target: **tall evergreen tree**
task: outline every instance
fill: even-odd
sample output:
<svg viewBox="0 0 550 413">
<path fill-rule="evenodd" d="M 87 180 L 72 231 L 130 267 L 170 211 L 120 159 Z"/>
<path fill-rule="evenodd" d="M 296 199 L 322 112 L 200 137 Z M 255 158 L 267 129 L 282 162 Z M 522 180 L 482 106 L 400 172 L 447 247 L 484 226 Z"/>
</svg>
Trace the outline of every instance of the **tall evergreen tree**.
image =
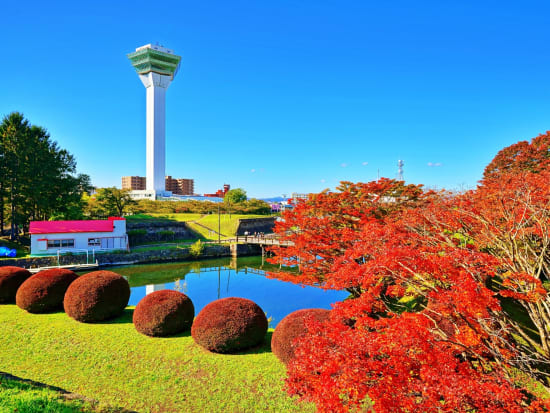
<svg viewBox="0 0 550 413">
<path fill-rule="evenodd" d="M 76 161 L 70 153 L 57 145 L 44 128 L 30 124 L 21 113 L 13 112 L 5 117 L 0 124 L 0 229 L 4 226 L 5 217 L 3 211 L 9 207 L 8 219 L 11 225 L 11 239 L 15 238 L 21 230 L 26 230 L 30 220 L 41 220 L 54 218 L 80 218 L 82 214 L 82 194 L 90 189 L 90 178 L 85 174 L 76 175 Z"/>
</svg>

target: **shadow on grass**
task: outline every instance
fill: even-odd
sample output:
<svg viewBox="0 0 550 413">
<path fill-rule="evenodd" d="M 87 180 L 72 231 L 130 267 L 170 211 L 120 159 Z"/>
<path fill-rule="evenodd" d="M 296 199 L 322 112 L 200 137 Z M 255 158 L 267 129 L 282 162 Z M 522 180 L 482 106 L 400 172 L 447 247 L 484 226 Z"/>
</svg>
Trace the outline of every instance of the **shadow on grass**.
<svg viewBox="0 0 550 413">
<path fill-rule="evenodd" d="M 134 308 L 126 308 L 121 315 L 115 318 L 98 322 L 92 324 L 133 324 L 133 316 Z M 152 339 L 160 339 L 164 340 L 175 339 L 185 337 L 191 337 L 190 327 L 187 330 L 177 334 L 161 337 L 149 337 Z"/>
<path fill-rule="evenodd" d="M 20 393 L 24 393 L 31 392 L 38 389 L 46 389 L 54 392 L 58 394 L 60 400 L 45 400 L 43 396 L 30 393 L 16 404 L 16 411 L 27 412 L 37 412 L 41 411 L 56 412 L 80 412 L 123 413 L 137 413 L 137 412 L 118 407 L 114 407 L 98 408 L 98 401 L 75 393 L 72 393 L 62 388 L 36 381 L 19 377 L 5 372 L 0 371 L 0 392 L 6 389 L 13 391 L 16 390 Z M 80 402 L 82 405 L 68 405 L 72 401 Z"/>
<path fill-rule="evenodd" d="M 271 353 L 271 341 L 273 332 L 269 331 L 266 334 L 263 342 L 257 346 L 248 349 L 240 352 L 232 353 L 233 354 L 239 355 L 256 354 Z"/>
<path fill-rule="evenodd" d="M 92 324 L 132 324 L 133 322 L 133 315 L 134 309 L 132 308 L 125 308 L 121 315 L 115 318 L 99 321 Z"/>
<path fill-rule="evenodd" d="M 191 333 L 190 328 L 180 333 L 168 336 L 160 337 L 150 337 L 152 338 L 164 340 L 167 340 L 180 338 L 191 337 Z"/>
<path fill-rule="evenodd" d="M 30 312 L 23 309 L 20 310 L 23 311 L 31 315 L 40 317 L 41 316 L 46 316 L 60 314 L 65 314 L 63 307 L 58 308 L 47 311 L 41 312 Z"/>
</svg>

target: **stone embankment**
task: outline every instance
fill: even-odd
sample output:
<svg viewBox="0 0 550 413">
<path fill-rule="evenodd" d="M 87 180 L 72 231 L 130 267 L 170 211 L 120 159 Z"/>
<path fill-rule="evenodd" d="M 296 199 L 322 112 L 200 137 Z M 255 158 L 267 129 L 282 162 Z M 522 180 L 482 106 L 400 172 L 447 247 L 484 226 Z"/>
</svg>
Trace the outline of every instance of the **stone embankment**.
<svg viewBox="0 0 550 413">
<path fill-rule="evenodd" d="M 162 220 L 148 220 L 146 221 L 135 222 L 129 221 L 127 223 L 127 229 L 131 245 L 137 243 L 142 244 L 150 242 L 163 241 L 168 241 L 176 239 L 196 239 L 197 235 L 185 222 L 181 222 Z"/>
<path fill-rule="evenodd" d="M 205 245 L 203 252 L 198 256 L 190 254 L 189 248 L 185 248 L 131 252 L 104 253 L 98 254 L 95 257 L 100 266 L 110 266 L 165 262 L 186 261 L 224 257 L 232 257 L 230 245 Z M 15 266 L 27 268 L 31 268 L 62 265 L 81 264 L 86 262 L 86 255 L 65 255 L 60 257 L 58 264 L 57 256 L 20 258 L 8 259 L 0 261 L 0 266 Z M 252 255 L 258 255 L 258 248 L 254 245 L 240 245 L 238 252 L 239 256 Z"/>
<path fill-rule="evenodd" d="M 264 218 L 244 218 L 239 219 L 236 235 L 245 235 L 245 231 L 249 234 L 260 233 L 272 233 L 276 221 L 276 217 L 266 217 Z"/>
</svg>

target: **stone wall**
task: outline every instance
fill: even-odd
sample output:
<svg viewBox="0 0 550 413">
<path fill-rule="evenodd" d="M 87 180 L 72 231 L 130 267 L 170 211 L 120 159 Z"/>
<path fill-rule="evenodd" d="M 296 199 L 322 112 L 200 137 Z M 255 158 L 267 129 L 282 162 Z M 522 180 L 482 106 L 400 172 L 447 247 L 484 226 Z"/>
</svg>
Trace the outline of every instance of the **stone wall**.
<svg viewBox="0 0 550 413">
<path fill-rule="evenodd" d="M 245 231 L 249 234 L 260 233 L 272 233 L 276 221 L 276 217 L 267 217 L 263 218 L 253 218 L 239 219 L 236 235 L 245 235 Z"/>
<path fill-rule="evenodd" d="M 127 265 L 133 264 L 184 261 L 222 257 L 227 257 L 231 256 L 231 249 L 229 245 L 210 245 L 206 244 L 201 256 L 194 256 L 190 254 L 188 248 L 144 251 L 140 252 L 102 253 L 95 256 L 100 266 Z M 52 257 L 36 257 L 0 260 L 0 266 L 15 266 L 27 268 L 31 268 L 58 265 L 56 256 Z M 82 255 L 60 256 L 60 265 L 67 265 L 85 263 L 86 257 Z M 258 249 L 254 246 L 240 245 L 238 252 L 239 256 L 252 255 L 258 255 Z"/>
<path fill-rule="evenodd" d="M 169 221 L 148 221 L 132 222 L 131 220 L 127 222 L 127 229 L 129 236 L 130 246 L 158 241 L 170 241 L 176 239 L 197 239 L 197 234 L 189 228 L 185 222 Z M 142 235 L 133 235 L 131 231 L 135 230 L 143 230 L 147 232 Z M 164 231 L 170 231 L 174 233 L 173 235 L 166 235 L 161 233 Z"/>
<path fill-rule="evenodd" d="M 253 256 L 262 254 L 262 248 L 260 245 L 248 244 L 232 244 L 230 248 L 232 257 L 243 256 Z"/>
</svg>

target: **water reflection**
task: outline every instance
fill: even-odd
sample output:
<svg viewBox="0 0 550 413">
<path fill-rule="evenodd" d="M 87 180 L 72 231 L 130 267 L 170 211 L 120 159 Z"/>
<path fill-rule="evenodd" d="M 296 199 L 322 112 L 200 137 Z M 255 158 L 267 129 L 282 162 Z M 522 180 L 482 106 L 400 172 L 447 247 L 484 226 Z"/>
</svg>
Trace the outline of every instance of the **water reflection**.
<svg viewBox="0 0 550 413">
<path fill-rule="evenodd" d="M 156 291 L 158 291 L 166 289 L 166 284 L 148 284 L 150 285 L 146 285 L 146 295 L 148 295 Z"/>
<path fill-rule="evenodd" d="M 195 306 L 196 314 L 207 304 L 216 299 L 233 296 L 248 298 L 257 303 L 272 320 L 271 325 L 273 327 L 288 314 L 299 309 L 308 308 L 330 308 L 330 304 L 344 299 L 348 293 L 340 291 L 327 291 L 313 287 L 303 287 L 294 284 L 266 278 L 265 271 L 277 268 L 262 262 L 261 257 L 246 257 L 237 259 L 223 259 L 178 263 L 159 264 L 119 267 L 113 270 L 127 277 L 131 287 L 130 305 L 136 305 L 146 294 L 163 289 L 173 289 L 184 293 L 192 299 Z"/>
</svg>

